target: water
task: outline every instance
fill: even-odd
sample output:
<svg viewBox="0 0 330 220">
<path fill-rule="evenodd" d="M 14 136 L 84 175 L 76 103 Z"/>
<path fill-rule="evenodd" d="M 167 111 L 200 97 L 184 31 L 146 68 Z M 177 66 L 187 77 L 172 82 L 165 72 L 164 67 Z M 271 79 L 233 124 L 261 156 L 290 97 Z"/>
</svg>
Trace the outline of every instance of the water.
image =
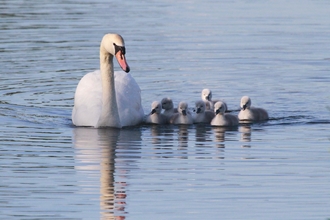
<svg viewBox="0 0 330 220">
<path fill-rule="evenodd" d="M 330 219 L 330 171 L 329 94 L 330 37 L 329 2 L 325 0 L 307 1 L 175 1 L 78 1 L 46 1 L 2 0 L 0 5 L 0 125 L 0 219 L 254 219 Z M 238 110 L 241 95 L 249 95 L 254 105 L 267 109 L 271 117 L 269 122 L 241 126 L 237 129 L 228 130 L 206 126 L 143 126 L 121 129 L 74 128 L 70 118 L 75 88 L 82 75 L 98 68 L 98 49 L 100 40 L 106 32 L 118 32 L 124 36 L 127 49 L 127 59 L 133 75 L 141 88 L 144 110 L 148 112 L 152 101 L 168 96 L 176 103 L 185 99 L 192 109 L 203 88 L 211 88 L 214 98 L 223 98 L 231 110 Z"/>
</svg>

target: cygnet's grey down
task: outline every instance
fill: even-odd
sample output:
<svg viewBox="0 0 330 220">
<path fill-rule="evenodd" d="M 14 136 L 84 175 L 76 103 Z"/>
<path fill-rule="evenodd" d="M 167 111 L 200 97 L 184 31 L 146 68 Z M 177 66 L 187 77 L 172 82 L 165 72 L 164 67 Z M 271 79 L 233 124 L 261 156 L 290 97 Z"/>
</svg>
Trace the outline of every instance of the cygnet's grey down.
<svg viewBox="0 0 330 220">
<path fill-rule="evenodd" d="M 196 112 L 196 114 L 194 116 L 194 123 L 205 123 L 209 124 L 214 117 L 215 115 L 213 111 L 207 110 L 206 111 L 206 106 L 204 101 L 202 100 L 195 102 Z"/>
<path fill-rule="evenodd" d="M 147 124 L 166 124 L 167 120 L 166 116 L 162 114 L 161 113 L 162 108 L 160 102 L 156 101 L 153 101 L 151 105 L 151 111 L 149 115 L 147 116 L 146 121 Z"/>
<path fill-rule="evenodd" d="M 238 126 L 239 122 L 237 116 L 227 113 L 225 113 L 226 109 L 226 107 L 224 103 L 222 102 L 216 102 L 214 106 L 215 117 L 212 119 L 211 124 L 213 126 L 234 126 Z"/>
<path fill-rule="evenodd" d="M 185 102 L 180 102 L 178 108 L 178 113 L 175 113 L 170 119 L 170 123 L 173 124 L 193 124 L 193 118 L 191 114 L 188 109 L 188 104 Z"/>
<path fill-rule="evenodd" d="M 165 115 L 169 123 L 170 118 L 176 113 L 178 113 L 177 109 L 175 108 L 174 107 L 173 102 L 171 98 L 166 97 L 161 100 L 161 105 L 163 110 L 164 109 L 163 115 Z"/>
<path fill-rule="evenodd" d="M 206 106 L 206 110 L 210 110 L 213 111 L 214 109 L 214 104 L 219 101 L 220 101 L 222 100 L 214 100 L 213 102 L 212 97 L 212 91 L 209 89 L 203 89 L 201 93 L 201 97 L 204 102 L 205 102 Z M 227 108 L 227 104 L 223 101 L 222 101 L 225 105 L 226 107 L 226 111 L 228 110 Z"/>
<path fill-rule="evenodd" d="M 241 109 L 238 115 L 239 120 L 242 121 L 255 121 L 253 122 L 259 121 L 263 121 L 268 119 L 269 118 L 268 114 L 266 110 L 261 108 L 255 108 L 251 106 L 251 99 L 247 96 L 243 96 L 241 99 L 240 105 Z"/>
</svg>

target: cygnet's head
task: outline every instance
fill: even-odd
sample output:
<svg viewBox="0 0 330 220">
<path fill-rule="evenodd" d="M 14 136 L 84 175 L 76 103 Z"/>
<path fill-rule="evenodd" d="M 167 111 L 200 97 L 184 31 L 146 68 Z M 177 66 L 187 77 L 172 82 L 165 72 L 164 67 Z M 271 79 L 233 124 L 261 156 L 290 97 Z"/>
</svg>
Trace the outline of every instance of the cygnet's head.
<svg viewBox="0 0 330 220">
<path fill-rule="evenodd" d="M 243 96 L 241 99 L 240 106 L 242 110 L 249 109 L 251 106 L 251 99 L 247 96 Z"/>
<path fill-rule="evenodd" d="M 158 114 L 162 113 L 161 112 L 161 105 L 158 101 L 154 101 L 153 103 L 152 101 L 151 108 L 151 114 L 157 113 Z"/>
<path fill-rule="evenodd" d="M 214 111 L 216 115 L 219 114 L 224 114 L 227 109 L 226 110 L 226 106 L 223 102 L 219 101 L 215 103 L 214 107 Z"/>
<path fill-rule="evenodd" d="M 187 103 L 182 101 L 183 102 L 180 102 L 178 107 L 178 111 L 180 114 L 187 115 L 188 105 Z"/>
<path fill-rule="evenodd" d="M 202 100 L 207 101 L 211 101 L 212 99 L 212 94 L 211 90 L 207 89 L 203 89 L 201 95 Z"/>
<path fill-rule="evenodd" d="M 196 111 L 197 114 L 205 112 L 205 110 L 206 106 L 204 101 L 200 100 L 201 101 L 198 101 L 195 103 Z"/>
<path fill-rule="evenodd" d="M 130 71 L 130 69 L 126 61 L 125 55 L 126 53 L 125 45 L 124 40 L 119 34 L 110 34 L 111 33 L 104 35 L 104 36 L 101 42 L 100 51 L 101 54 L 109 54 L 109 53 L 114 56 L 115 56 L 120 66 L 123 70 L 123 71 L 128 72 Z"/>
<path fill-rule="evenodd" d="M 169 110 L 173 108 L 173 102 L 171 98 L 165 97 L 167 98 L 163 98 L 161 101 L 161 105 L 163 109 L 168 110 Z"/>
</svg>

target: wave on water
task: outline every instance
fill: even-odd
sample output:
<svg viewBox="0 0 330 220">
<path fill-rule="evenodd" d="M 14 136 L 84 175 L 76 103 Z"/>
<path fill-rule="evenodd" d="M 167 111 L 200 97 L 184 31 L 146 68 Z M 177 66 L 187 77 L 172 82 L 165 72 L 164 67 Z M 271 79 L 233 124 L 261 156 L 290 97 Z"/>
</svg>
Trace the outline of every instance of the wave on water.
<svg viewBox="0 0 330 220">
<path fill-rule="evenodd" d="M 21 123 L 22 125 L 26 123 L 39 124 L 55 126 L 53 125 L 59 125 L 63 124 L 68 125 L 72 124 L 71 119 L 71 112 L 66 109 L 52 108 L 42 107 L 28 106 L 13 104 L 1 101 L 0 104 L 0 116 L 7 119 L 6 122 L 8 124 L 12 123 L 19 124 Z"/>
<path fill-rule="evenodd" d="M 71 109 L 64 108 L 44 107 L 28 106 L 13 104 L 4 101 L 0 101 L 0 116 L 6 119 L 6 124 L 13 123 L 16 119 L 16 123 L 26 123 L 41 124 L 55 126 L 61 125 L 72 126 L 71 115 Z M 313 116 L 307 115 L 289 115 L 291 116 L 272 117 L 267 121 L 251 123 L 243 123 L 240 125 L 252 125 L 260 127 L 261 126 L 278 126 L 291 125 L 326 124 L 330 124 L 330 119 L 318 118 Z"/>
<path fill-rule="evenodd" d="M 330 118 L 328 119 L 320 119 L 315 117 L 303 115 L 296 115 L 292 116 L 280 117 L 274 118 L 270 118 L 267 124 L 265 125 L 285 125 L 312 124 L 330 124 Z"/>
</svg>

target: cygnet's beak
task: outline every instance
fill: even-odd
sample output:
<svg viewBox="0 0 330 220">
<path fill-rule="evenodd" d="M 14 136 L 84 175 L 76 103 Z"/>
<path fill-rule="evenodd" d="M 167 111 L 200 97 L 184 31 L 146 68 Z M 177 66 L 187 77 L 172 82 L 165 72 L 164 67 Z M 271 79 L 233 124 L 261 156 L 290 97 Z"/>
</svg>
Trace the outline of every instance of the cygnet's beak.
<svg viewBox="0 0 330 220">
<path fill-rule="evenodd" d="M 215 112 L 216 115 L 220 113 L 220 109 L 217 109 Z"/>
<path fill-rule="evenodd" d="M 123 54 L 122 50 L 119 50 L 115 55 L 116 58 L 119 64 L 123 71 L 127 72 L 127 74 L 130 70 L 130 69 L 126 61 L 125 55 Z"/>
<path fill-rule="evenodd" d="M 201 112 L 201 108 L 197 108 L 196 112 L 197 114 Z"/>
<path fill-rule="evenodd" d="M 247 105 L 243 105 L 242 108 L 244 111 L 247 107 Z"/>
<path fill-rule="evenodd" d="M 152 109 L 151 114 L 152 114 L 156 113 L 156 109 Z"/>
<path fill-rule="evenodd" d="M 184 115 L 188 115 L 187 114 L 186 110 L 182 110 L 182 114 Z"/>
</svg>

